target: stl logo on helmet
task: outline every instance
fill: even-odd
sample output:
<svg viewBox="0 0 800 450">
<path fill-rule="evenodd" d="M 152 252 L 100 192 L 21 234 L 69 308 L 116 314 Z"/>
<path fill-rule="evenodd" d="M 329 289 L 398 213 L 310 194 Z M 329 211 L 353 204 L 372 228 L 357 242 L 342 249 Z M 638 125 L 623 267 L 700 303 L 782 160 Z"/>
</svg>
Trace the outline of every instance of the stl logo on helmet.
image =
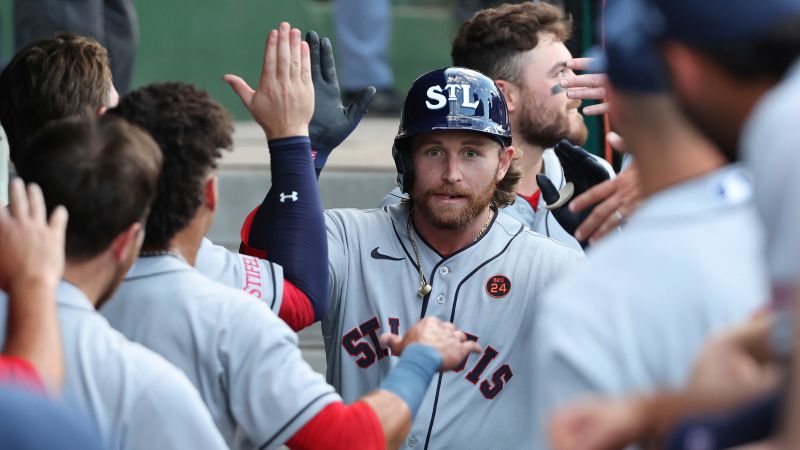
<svg viewBox="0 0 800 450">
<path fill-rule="evenodd" d="M 426 100 L 426 105 L 428 109 L 433 110 L 444 108 L 450 102 L 454 103 L 456 106 L 459 99 L 456 93 L 461 92 L 461 106 L 467 108 L 476 109 L 480 104 L 479 100 L 470 101 L 471 97 L 470 93 L 471 87 L 469 84 L 447 84 L 443 89 L 440 85 L 435 85 L 428 88 L 427 93 L 428 100 Z M 443 95 L 446 90 L 447 96 Z"/>
</svg>

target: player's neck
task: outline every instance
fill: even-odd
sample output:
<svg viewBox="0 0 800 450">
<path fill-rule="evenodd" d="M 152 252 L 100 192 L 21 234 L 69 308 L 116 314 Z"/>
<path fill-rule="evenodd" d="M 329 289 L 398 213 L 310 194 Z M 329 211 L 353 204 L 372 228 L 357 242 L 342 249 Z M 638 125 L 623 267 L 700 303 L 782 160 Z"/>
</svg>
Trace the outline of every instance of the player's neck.
<svg viewBox="0 0 800 450">
<path fill-rule="evenodd" d="M 94 258 L 78 262 L 67 260 L 65 264 L 63 279 L 77 287 L 95 307 L 99 307 L 99 302 L 106 292 L 109 286 L 113 282 L 116 272 L 117 265 L 112 259 L 107 257 L 109 253 L 104 253 Z"/>
<path fill-rule="evenodd" d="M 647 198 L 660 191 L 689 180 L 704 176 L 728 163 L 723 156 L 708 140 L 692 133 L 675 133 L 662 139 L 656 139 L 652 136 L 645 136 L 641 139 L 626 136 L 626 140 L 633 148 L 644 149 L 635 153 L 635 160 L 638 167 L 643 196 Z"/>
<path fill-rule="evenodd" d="M 197 256 L 202 240 L 210 228 L 213 217 L 213 212 L 202 206 L 201 207 L 186 227 L 179 231 L 170 241 L 168 250 L 180 256 L 191 266 L 195 265 Z"/>
<path fill-rule="evenodd" d="M 518 193 L 526 196 L 530 196 L 539 189 L 536 180 L 536 175 L 542 172 L 544 165 L 542 156 L 544 149 L 540 146 L 523 142 L 514 141 L 515 149 L 522 152 L 518 162 L 519 166 L 522 171 L 522 176 L 515 190 Z"/>
<path fill-rule="evenodd" d="M 455 230 L 440 228 L 432 223 L 417 210 L 413 210 L 413 218 L 415 227 L 418 232 L 436 251 L 442 255 L 449 255 L 461 249 L 474 242 L 484 228 L 494 212 L 488 207 L 469 225 L 460 230 Z"/>
</svg>

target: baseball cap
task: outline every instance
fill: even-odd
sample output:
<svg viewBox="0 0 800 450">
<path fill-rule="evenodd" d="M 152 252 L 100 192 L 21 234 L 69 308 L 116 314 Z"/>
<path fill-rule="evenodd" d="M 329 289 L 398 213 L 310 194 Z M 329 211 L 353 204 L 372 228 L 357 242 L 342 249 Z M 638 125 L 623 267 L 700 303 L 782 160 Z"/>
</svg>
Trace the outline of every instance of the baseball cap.
<svg viewBox="0 0 800 450">
<path fill-rule="evenodd" d="M 663 92 L 668 89 L 667 79 L 664 73 L 663 65 L 654 45 L 654 37 L 649 25 L 654 19 L 650 16 L 656 13 L 646 0 L 613 0 L 608 3 L 605 15 L 605 48 L 593 47 L 586 56 L 592 58 L 593 62 L 589 69 L 596 72 L 605 72 L 613 86 L 619 90 L 649 93 Z"/>
<path fill-rule="evenodd" d="M 794 0 L 651 0 L 661 17 L 650 16 L 652 26 L 661 38 L 677 40 L 698 45 L 712 45 L 731 42 L 743 42 L 759 37 L 774 27 L 794 18 L 800 17 L 800 1 Z"/>
</svg>

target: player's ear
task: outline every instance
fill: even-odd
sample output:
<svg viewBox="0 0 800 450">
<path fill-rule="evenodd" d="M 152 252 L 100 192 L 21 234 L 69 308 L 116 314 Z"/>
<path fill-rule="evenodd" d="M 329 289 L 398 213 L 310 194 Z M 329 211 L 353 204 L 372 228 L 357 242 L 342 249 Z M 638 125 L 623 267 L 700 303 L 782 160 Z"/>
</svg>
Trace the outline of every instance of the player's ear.
<svg viewBox="0 0 800 450">
<path fill-rule="evenodd" d="M 501 79 L 495 79 L 495 83 L 499 89 L 503 93 L 503 97 L 505 98 L 507 106 L 509 112 L 515 111 L 518 104 L 517 100 L 519 100 L 519 92 L 515 84 L 505 80 Z"/>
<path fill-rule="evenodd" d="M 212 173 L 207 177 L 204 187 L 204 202 L 207 208 L 212 211 L 216 210 L 218 202 L 218 177 L 216 173 Z"/>
<path fill-rule="evenodd" d="M 111 252 L 116 262 L 122 263 L 128 260 L 131 253 L 138 254 L 142 244 L 144 231 L 143 226 L 140 222 L 135 222 L 115 237 L 111 244 Z"/>
<path fill-rule="evenodd" d="M 701 93 L 706 87 L 706 73 L 711 69 L 708 64 L 708 59 L 698 52 L 688 47 L 681 44 L 671 42 L 664 45 L 664 58 L 667 64 L 675 91 L 682 97 L 687 98 L 692 98 Z"/>
<path fill-rule="evenodd" d="M 498 182 L 504 178 L 509 168 L 514 157 L 515 150 L 513 146 L 508 146 L 500 150 L 497 177 Z"/>
</svg>

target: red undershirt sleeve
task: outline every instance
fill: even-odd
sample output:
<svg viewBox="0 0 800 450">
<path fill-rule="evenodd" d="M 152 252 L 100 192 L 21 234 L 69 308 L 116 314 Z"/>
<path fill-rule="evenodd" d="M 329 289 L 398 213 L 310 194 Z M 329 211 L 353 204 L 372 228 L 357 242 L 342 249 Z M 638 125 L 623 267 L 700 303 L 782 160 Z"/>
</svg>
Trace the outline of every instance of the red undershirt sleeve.
<svg viewBox="0 0 800 450">
<path fill-rule="evenodd" d="M 285 445 L 294 450 L 326 449 L 331 450 L 385 450 L 385 438 L 379 421 L 376 414 L 368 404 L 359 401 L 349 405 L 339 402 L 330 404 L 299 430 Z"/>
<path fill-rule="evenodd" d="M 309 326 L 315 322 L 315 314 L 310 300 L 304 292 L 287 280 L 284 280 L 283 296 L 281 306 L 278 315 L 284 322 L 288 324 L 293 331 L 297 332 Z"/>
<path fill-rule="evenodd" d="M 44 388 L 36 370 L 32 364 L 26 360 L 22 358 L 11 356 L 0 356 L 0 383 L 6 384 L 10 383 L 19 385 L 40 392 L 44 392 Z"/>
</svg>

